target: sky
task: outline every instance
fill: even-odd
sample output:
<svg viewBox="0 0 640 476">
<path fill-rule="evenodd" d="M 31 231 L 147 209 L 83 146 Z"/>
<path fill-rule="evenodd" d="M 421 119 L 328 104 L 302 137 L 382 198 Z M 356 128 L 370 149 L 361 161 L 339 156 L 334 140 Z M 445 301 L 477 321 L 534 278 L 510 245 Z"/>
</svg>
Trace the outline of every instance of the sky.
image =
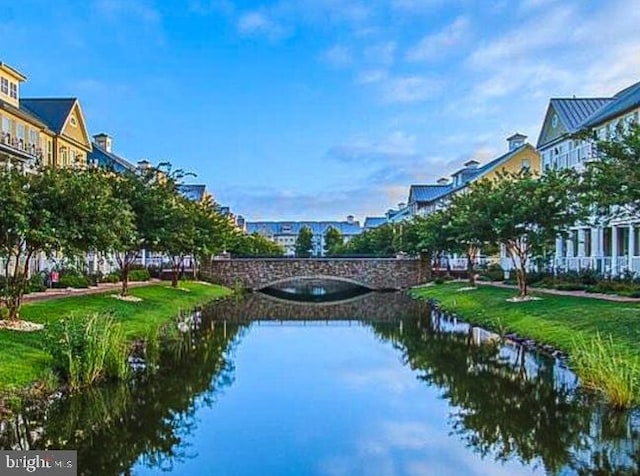
<svg viewBox="0 0 640 476">
<path fill-rule="evenodd" d="M 0 59 L 29 77 L 20 90 L 23 97 L 79 97 L 91 135 L 103 132 L 113 136 L 113 152 L 130 160 L 170 161 L 175 168 L 196 173 L 192 182 L 205 183 L 217 202 L 250 220 L 343 220 L 348 215 L 379 216 L 407 199 L 410 184 L 428 184 L 457 170 L 470 157 L 484 163 L 507 151 L 506 137 L 518 131 L 535 144 L 550 97 L 607 97 L 640 79 L 640 0 L 268 0 L 108 0 L 56 1 L 42 0 L 0 1 Z"/>
</svg>

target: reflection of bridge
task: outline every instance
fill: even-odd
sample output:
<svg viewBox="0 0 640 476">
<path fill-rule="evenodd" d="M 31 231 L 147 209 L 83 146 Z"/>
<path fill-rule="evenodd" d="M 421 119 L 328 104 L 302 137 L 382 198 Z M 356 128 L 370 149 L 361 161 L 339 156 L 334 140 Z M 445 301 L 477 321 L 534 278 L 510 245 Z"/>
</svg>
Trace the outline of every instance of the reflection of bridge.
<svg viewBox="0 0 640 476">
<path fill-rule="evenodd" d="M 214 260 L 209 264 L 202 267 L 200 271 L 202 276 L 209 281 L 231 287 L 239 285 L 249 289 L 260 289 L 276 285 L 296 278 L 318 278 L 343 281 L 377 290 L 392 289 L 404 289 L 423 283 L 425 279 L 425 265 L 417 259 L 372 258 L 344 258 L 296 259 L 279 258 L 275 259 L 242 259 Z"/>
</svg>

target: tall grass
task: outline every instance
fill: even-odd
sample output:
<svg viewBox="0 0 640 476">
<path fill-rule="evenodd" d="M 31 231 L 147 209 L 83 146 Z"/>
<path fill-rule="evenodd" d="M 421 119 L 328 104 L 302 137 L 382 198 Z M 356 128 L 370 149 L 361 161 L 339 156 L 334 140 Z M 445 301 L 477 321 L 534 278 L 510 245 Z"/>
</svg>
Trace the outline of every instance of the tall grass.
<svg viewBox="0 0 640 476">
<path fill-rule="evenodd" d="M 614 344 L 613 339 L 610 334 L 607 338 L 603 338 L 597 332 L 591 340 L 584 337 L 574 339 L 572 351 L 570 355 L 570 362 L 585 386 L 603 393 L 613 407 L 620 408 L 628 408 L 637 404 L 640 393 L 640 361 L 622 353 Z"/>
<path fill-rule="evenodd" d="M 112 316 L 98 313 L 94 313 L 86 315 L 74 315 L 49 324 L 45 332 L 44 347 L 52 356 L 55 370 L 59 373 L 69 386 L 72 392 L 105 379 L 123 379 L 127 377 L 130 371 L 127 359 L 129 352 L 129 347 L 122 327 L 116 323 Z"/>
</svg>

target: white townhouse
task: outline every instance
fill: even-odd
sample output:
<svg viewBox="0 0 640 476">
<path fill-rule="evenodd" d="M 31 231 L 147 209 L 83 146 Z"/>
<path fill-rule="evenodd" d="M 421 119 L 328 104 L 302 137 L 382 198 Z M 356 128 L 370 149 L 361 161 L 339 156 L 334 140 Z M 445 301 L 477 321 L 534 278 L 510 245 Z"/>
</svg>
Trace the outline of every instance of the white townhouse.
<svg viewBox="0 0 640 476">
<path fill-rule="evenodd" d="M 638 122 L 640 110 L 640 81 L 608 98 L 552 98 L 549 103 L 538 141 L 537 148 L 541 156 L 544 170 L 567 168 L 584 169 L 586 162 L 594 159 L 593 140 L 576 138 L 575 133 L 591 130 L 596 132 L 598 139 L 615 139 L 619 127 L 627 128 L 631 123 Z M 623 219 L 617 219 L 602 227 L 586 225 L 577 225 L 571 229 L 569 239 L 557 239 L 554 268 L 562 271 L 591 269 L 606 275 L 618 275 L 628 270 L 640 274 L 640 216 L 630 216 Z"/>
</svg>

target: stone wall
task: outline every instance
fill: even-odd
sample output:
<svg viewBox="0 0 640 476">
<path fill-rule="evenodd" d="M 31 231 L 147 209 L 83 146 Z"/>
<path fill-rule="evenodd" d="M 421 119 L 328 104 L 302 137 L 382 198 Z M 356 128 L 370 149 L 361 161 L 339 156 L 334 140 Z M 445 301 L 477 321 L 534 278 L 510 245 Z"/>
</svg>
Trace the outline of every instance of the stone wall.
<svg viewBox="0 0 640 476">
<path fill-rule="evenodd" d="M 424 265 L 417 259 L 372 258 L 358 259 L 338 259 L 334 258 L 320 259 L 286 259 L 242 259 L 214 260 L 208 265 L 202 266 L 200 272 L 202 278 L 210 282 L 231 287 L 240 286 L 250 289 L 261 289 L 294 278 L 332 278 L 354 283 L 376 290 L 393 289 L 403 289 L 424 283 Z"/>
</svg>

